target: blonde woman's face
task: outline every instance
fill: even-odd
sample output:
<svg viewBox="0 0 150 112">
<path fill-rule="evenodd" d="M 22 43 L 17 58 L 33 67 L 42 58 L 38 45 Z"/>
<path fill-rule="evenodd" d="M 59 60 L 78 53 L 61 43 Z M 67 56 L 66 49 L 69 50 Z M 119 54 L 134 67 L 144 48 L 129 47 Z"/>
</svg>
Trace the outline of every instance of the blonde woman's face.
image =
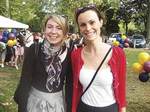
<svg viewBox="0 0 150 112">
<path fill-rule="evenodd" d="M 45 38 L 52 44 L 56 45 L 57 46 L 61 45 L 62 42 L 65 37 L 64 33 L 63 35 L 63 30 L 61 26 L 57 23 L 54 21 L 52 20 L 54 19 L 49 19 L 46 25 L 44 33 L 45 34 Z"/>
</svg>

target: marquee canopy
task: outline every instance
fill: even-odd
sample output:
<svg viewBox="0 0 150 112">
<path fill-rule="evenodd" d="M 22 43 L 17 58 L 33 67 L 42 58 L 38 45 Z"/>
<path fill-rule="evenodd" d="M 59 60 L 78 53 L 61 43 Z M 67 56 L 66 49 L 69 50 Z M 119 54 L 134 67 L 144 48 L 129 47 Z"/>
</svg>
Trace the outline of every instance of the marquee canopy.
<svg viewBox="0 0 150 112">
<path fill-rule="evenodd" d="M 29 25 L 24 24 L 20 22 L 18 22 L 14 20 L 10 19 L 0 15 L 0 28 L 25 28 L 25 29 L 29 28 Z"/>
</svg>

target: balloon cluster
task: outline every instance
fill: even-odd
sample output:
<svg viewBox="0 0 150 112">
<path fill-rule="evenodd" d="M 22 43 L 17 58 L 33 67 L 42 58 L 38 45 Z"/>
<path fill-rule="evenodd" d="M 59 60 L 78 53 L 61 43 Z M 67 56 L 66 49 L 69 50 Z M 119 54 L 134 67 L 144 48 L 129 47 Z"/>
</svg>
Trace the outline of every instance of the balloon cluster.
<svg viewBox="0 0 150 112">
<path fill-rule="evenodd" d="M 112 42 L 114 43 L 111 43 L 115 46 L 120 46 L 118 47 L 125 48 L 123 47 L 128 48 L 129 46 L 129 42 L 130 42 L 129 38 L 126 38 L 128 37 L 124 34 L 123 33 L 120 37 L 120 35 L 116 35 L 116 40 Z"/>
<path fill-rule="evenodd" d="M 17 41 L 14 33 L 10 33 L 9 36 L 7 43 L 8 46 L 11 47 L 12 47 L 17 44 Z"/>
<path fill-rule="evenodd" d="M 144 82 L 148 81 L 150 76 L 149 77 L 150 69 L 150 55 L 146 52 L 142 52 L 138 54 L 138 62 L 133 63 L 132 68 L 135 73 L 139 73 L 139 80 L 143 82 Z"/>
</svg>

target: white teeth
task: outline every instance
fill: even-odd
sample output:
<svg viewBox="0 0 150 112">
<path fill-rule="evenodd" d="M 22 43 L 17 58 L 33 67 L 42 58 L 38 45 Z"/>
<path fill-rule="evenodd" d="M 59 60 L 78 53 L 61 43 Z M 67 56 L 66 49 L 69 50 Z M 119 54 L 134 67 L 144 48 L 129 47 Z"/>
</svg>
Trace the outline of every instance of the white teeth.
<svg viewBox="0 0 150 112">
<path fill-rule="evenodd" d="M 51 38 L 56 39 L 54 38 L 58 38 L 55 36 L 51 36 Z"/>
<path fill-rule="evenodd" d="M 97 33 L 94 32 L 90 32 L 92 33 L 87 33 L 87 36 L 95 35 Z"/>
</svg>

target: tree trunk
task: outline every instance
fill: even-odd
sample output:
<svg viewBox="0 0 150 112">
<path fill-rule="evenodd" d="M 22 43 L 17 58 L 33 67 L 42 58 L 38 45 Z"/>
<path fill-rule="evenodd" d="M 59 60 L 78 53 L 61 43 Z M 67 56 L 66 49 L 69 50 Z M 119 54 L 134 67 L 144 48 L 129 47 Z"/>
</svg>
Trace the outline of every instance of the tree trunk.
<svg viewBox="0 0 150 112">
<path fill-rule="evenodd" d="M 10 11 L 9 13 L 10 9 L 9 4 L 9 0 L 6 0 L 6 7 L 7 11 L 7 15 L 10 19 Z"/>
<path fill-rule="evenodd" d="M 150 0 L 149 0 L 148 6 L 148 10 L 147 14 L 148 12 L 147 21 L 147 29 L 146 27 L 147 35 L 147 39 L 150 40 Z"/>
</svg>

